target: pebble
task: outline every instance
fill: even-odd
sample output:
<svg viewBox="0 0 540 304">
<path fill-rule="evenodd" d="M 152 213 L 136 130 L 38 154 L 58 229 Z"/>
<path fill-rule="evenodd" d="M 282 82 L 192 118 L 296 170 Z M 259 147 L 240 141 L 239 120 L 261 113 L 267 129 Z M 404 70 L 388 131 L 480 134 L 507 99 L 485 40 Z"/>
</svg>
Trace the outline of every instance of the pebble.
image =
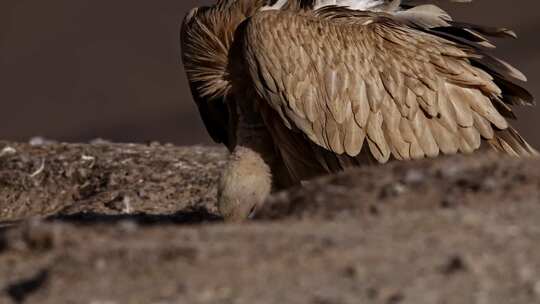
<svg viewBox="0 0 540 304">
<path fill-rule="evenodd" d="M 404 178 L 404 182 L 407 184 L 418 184 L 422 183 L 425 179 L 425 177 L 424 173 L 418 170 L 408 170 Z"/>
<path fill-rule="evenodd" d="M 7 146 L 3 148 L 1 152 L 0 150 L 0 157 L 6 156 L 13 155 L 17 153 L 17 150 L 14 148 L 10 146 Z"/>
<path fill-rule="evenodd" d="M 540 300 L 540 281 L 539 281 L 535 283 L 533 289 L 535 296 L 539 298 Z"/>
</svg>

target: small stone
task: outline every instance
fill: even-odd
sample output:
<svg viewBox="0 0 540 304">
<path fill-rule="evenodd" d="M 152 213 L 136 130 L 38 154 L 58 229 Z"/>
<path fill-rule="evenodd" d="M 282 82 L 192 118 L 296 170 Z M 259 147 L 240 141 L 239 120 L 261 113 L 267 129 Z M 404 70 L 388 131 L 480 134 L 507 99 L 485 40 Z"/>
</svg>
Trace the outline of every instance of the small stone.
<svg viewBox="0 0 540 304">
<path fill-rule="evenodd" d="M 89 304 L 117 304 L 119 303 L 111 300 L 93 300 L 89 302 L 91 303 Z"/>
<path fill-rule="evenodd" d="M 37 146 L 48 145 L 56 143 L 56 141 L 45 138 L 40 136 L 30 138 L 28 143 L 32 146 Z"/>
<path fill-rule="evenodd" d="M 462 258 L 457 255 L 450 258 L 449 259 L 447 263 L 443 266 L 442 271 L 445 275 L 452 275 L 459 272 L 467 270 L 466 269 L 466 265 Z"/>
<path fill-rule="evenodd" d="M 392 198 L 398 196 L 402 194 L 407 190 L 406 186 L 401 183 L 392 183 L 383 187 L 379 195 L 380 199 Z"/>
<path fill-rule="evenodd" d="M 405 299 L 404 295 L 403 294 L 399 292 L 394 294 L 389 297 L 386 303 L 389 304 L 397 304 L 402 303 Z"/>
<path fill-rule="evenodd" d="M 487 191 L 493 191 L 497 189 L 499 185 L 498 185 L 497 181 L 493 178 L 488 178 L 484 180 L 482 184 L 482 188 Z"/>
<path fill-rule="evenodd" d="M 352 265 L 345 267 L 343 270 L 343 275 L 348 278 L 353 279 L 355 279 L 357 276 L 357 269 L 353 266 Z"/>
<path fill-rule="evenodd" d="M 97 138 L 92 140 L 89 142 L 91 145 L 99 145 L 110 144 L 111 142 L 111 141 L 101 138 Z"/>
<path fill-rule="evenodd" d="M 17 150 L 14 148 L 10 146 L 7 146 L 3 148 L 1 152 L 0 150 L 0 157 L 13 155 L 17 153 Z"/>
<path fill-rule="evenodd" d="M 124 232 L 129 233 L 133 233 L 137 231 L 139 227 L 139 226 L 136 221 L 130 220 L 122 220 L 124 221 L 120 221 L 118 225 L 120 229 Z"/>
<path fill-rule="evenodd" d="M 406 174 L 404 178 L 404 182 L 407 184 L 416 185 L 421 183 L 426 180 L 424 173 L 418 170 L 409 170 Z"/>
<path fill-rule="evenodd" d="M 94 161 L 95 159 L 95 157 L 88 155 L 82 155 L 81 158 L 81 160 L 86 161 Z"/>
<path fill-rule="evenodd" d="M 368 209 L 370 215 L 377 216 L 380 214 L 379 208 L 378 207 L 374 205 L 370 205 Z"/>
<path fill-rule="evenodd" d="M 540 300 L 540 281 L 538 281 L 534 284 L 533 289 L 533 291 L 536 297 L 538 297 Z"/>
</svg>

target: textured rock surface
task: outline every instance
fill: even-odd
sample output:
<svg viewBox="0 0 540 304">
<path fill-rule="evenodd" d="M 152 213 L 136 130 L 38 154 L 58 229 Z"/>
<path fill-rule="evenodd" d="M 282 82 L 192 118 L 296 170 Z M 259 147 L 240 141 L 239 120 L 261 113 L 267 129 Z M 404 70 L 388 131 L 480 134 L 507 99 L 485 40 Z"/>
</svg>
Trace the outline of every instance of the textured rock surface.
<svg viewBox="0 0 540 304">
<path fill-rule="evenodd" d="M 103 144 L 93 145 L 48 145 L 36 146 L 2 143 L 0 161 L 0 215 L 7 227 L 0 229 L 0 303 L 286 303 L 332 304 L 351 303 L 411 304 L 454 303 L 540 303 L 540 160 L 503 159 L 488 154 L 404 163 L 358 169 L 313 181 L 303 187 L 275 194 L 259 212 L 256 220 L 240 225 L 223 224 L 215 214 L 215 182 L 225 159 L 225 151 L 213 148 Z"/>
</svg>

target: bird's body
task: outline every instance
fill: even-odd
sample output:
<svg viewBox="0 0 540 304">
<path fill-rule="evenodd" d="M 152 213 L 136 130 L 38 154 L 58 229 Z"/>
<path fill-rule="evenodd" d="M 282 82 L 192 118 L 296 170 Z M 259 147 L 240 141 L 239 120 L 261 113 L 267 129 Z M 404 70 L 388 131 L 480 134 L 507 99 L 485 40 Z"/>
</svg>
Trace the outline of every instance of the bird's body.
<svg viewBox="0 0 540 304">
<path fill-rule="evenodd" d="M 274 189 L 284 188 L 319 175 L 365 164 L 433 157 L 443 154 L 468 153 L 478 150 L 483 143 L 499 151 L 516 156 L 532 155 L 536 153 L 508 123 L 507 118 L 514 118 L 511 106 L 533 104 L 532 96 L 515 82 L 525 80 L 525 76 L 508 64 L 486 53 L 493 46 L 484 36 L 514 36 L 513 32 L 503 28 L 490 28 L 455 22 L 443 10 L 431 4 L 416 5 L 404 0 L 221 0 L 214 7 L 194 9 L 185 19 L 182 30 L 183 59 L 194 96 L 209 132 L 216 141 L 224 143 L 233 154 L 220 187 L 220 206 L 225 216 L 234 219 L 243 218 L 268 195 L 272 183 Z"/>
</svg>

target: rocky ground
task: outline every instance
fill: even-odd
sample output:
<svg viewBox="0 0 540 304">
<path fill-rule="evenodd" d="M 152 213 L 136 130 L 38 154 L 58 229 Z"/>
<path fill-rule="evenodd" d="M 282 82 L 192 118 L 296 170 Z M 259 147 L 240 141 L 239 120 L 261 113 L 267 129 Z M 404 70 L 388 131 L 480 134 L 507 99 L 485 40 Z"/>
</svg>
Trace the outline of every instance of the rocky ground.
<svg viewBox="0 0 540 304">
<path fill-rule="evenodd" d="M 163 145 L 130 145 L 99 142 L 89 145 L 73 145 L 49 143 L 19 144 L 0 141 L 0 303 L 86 303 L 90 304 L 257 303 L 353 304 L 364 303 L 398 304 L 505 303 L 540 303 L 540 159 L 517 160 L 486 153 L 357 169 L 313 181 L 303 187 L 275 194 L 249 223 L 227 225 L 220 220 L 215 207 L 217 177 L 226 159 L 225 151 L 218 148 L 193 147 L 185 148 Z"/>
</svg>

